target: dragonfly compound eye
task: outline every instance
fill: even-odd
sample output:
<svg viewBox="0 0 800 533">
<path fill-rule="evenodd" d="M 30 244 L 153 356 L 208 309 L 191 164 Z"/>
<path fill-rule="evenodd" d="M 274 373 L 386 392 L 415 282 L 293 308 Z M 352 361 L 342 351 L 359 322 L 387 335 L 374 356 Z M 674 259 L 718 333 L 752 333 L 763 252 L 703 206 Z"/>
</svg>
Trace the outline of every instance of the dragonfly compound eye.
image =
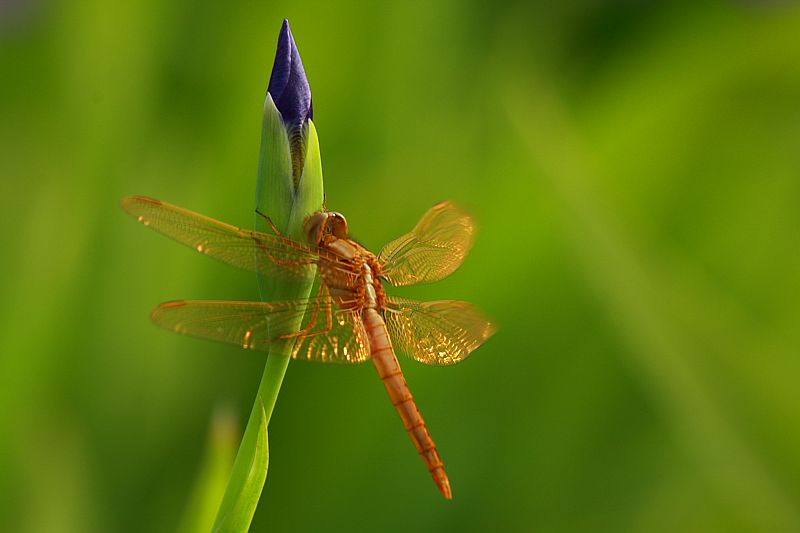
<svg viewBox="0 0 800 533">
<path fill-rule="evenodd" d="M 330 212 L 327 224 L 329 227 L 331 232 L 335 237 L 344 239 L 348 237 L 349 233 L 346 218 L 341 213 L 335 212 Z"/>
<path fill-rule="evenodd" d="M 329 217 L 329 213 L 323 212 L 316 213 L 309 217 L 305 224 L 305 230 L 308 242 L 314 245 L 320 245 L 325 233 L 329 231 L 327 221 Z"/>
</svg>

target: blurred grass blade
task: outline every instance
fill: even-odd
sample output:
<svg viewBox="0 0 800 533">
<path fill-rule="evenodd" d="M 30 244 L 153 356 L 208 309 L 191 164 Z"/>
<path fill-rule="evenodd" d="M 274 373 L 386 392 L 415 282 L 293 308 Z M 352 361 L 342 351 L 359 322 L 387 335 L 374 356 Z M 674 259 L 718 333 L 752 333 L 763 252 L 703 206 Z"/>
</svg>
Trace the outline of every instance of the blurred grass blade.
<svg viewBox="0 0 800 533">
<path fill-rule="evenodd" d="M 178 528 L 178 533 L 205 533 L 211 530 L 214 523 L 216 509 L 220 506 L 236 453 L 236 446 L 239 435 L 239 429 L 233 410 L 228 406 L 221 406 L 213 412 L 209 430 L 206 450 L 200 466 L 198 475 L 188 500 L 184 515 Z"/>
<path fill-rule="evenodd" d="M 269 457 L 267 435 L 267 415 L 259 392 L 246 431 L 239 449 L 230 479 L 214 525 L 213 532 L 244 532 L 248 531 L 267 473 Z"/>
<path fill-rule="evenodd" d="M 753 531 L 800 531 L 800 516 L 797 505 L 774 478 L 768 466 L 726 416 L 724 409 L 695 367 L 697 358 L 691 345 L 668 317 L 663 304 L 667 297 L 659 293 L 656 270 L 636 251 L 608 213 L 598 204 L 589 184 L 599 180 L 592 176 L 580 139 L 564 105 L 549 86 L 542 82 L 528 82 L 523 89 L 515 89 L 507 103 L 508 115 L 517 132 L 528 148 L 529 156 L 551 181 L 563 204 L 566 223 L 579 257 L 583 262 L 592 284 L 618 323 L 621 333 L 629 344 L 628 362 L 661 409 L 673 430 L 693 456 L 699 469 L 726 500 L 733 503 L 742 520 L 748 520 Z"/>
</svg>

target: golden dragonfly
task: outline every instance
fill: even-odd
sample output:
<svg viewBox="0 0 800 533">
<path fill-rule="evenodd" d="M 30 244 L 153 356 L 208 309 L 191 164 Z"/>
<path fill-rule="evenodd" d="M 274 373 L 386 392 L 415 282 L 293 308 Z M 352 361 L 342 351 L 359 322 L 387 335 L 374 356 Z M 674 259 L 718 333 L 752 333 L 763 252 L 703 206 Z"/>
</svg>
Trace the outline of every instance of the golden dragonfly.
<svg viewBox="0 0 800 533">
<path fill-rule="evenodd" d="M 307 244 L 287 238 L 270 222 L 271 230 L 262 232 L 241 229 L 188 210 L 147 197 L 133 196 L 122 199 L 122 207 L 139 222 L 203 254 L 239 268 L 260 273 L 272 279 L 316 279 L 312 296 L 304 300 L 262 302 L 232 301 L 173 301 L 160 304 L 152 313 L 152 322 L 174 332 L 235 344 L 245 349 L 268 351 L 275 342 L 293 342 L 293 359 L 325 362 L 358 363 L 371 359 L 406 429 L 444 498 L 452 499 L 451 487 L 440 455 L 407 384 L 395 354 L 395 348 L 415 360 L 430 365 L 450 365 L 462 361 L 496 331 L 495 325 L 470 303 L 452 300 L 421 302 L 388 296 L 382 285 L 405 286 L 439 280 L 456 271 L 474 243 L 475 227 L 471 217 L 450 201 L 432 206 L 412 231 L 389 243 L 376 255 L 349 237 L 347 220 L 338 212 L 323 211 L 310 216 L 304 223 Z M 300 322 L 299 330 L 287 331 L 287 325 Z"/>
</svg>

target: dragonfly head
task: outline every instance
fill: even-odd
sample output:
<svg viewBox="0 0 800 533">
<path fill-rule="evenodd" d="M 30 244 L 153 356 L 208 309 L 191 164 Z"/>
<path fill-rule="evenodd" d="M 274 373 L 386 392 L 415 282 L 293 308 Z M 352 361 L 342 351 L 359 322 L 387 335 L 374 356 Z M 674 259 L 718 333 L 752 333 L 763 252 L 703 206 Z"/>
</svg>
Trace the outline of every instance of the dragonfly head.
<svg viewBox="0 0 800 533">
<path fill-rule="evenodd" d="M 335 212 L 319 212 L 311 216 L 307 221 L 305 225 L 306 234 L 310 243 L 317 245 L 321 244 L 328 235 L 343 239 L 348 238 L 348 227 L 346 219 L 341 213 Z"/>
</svg>

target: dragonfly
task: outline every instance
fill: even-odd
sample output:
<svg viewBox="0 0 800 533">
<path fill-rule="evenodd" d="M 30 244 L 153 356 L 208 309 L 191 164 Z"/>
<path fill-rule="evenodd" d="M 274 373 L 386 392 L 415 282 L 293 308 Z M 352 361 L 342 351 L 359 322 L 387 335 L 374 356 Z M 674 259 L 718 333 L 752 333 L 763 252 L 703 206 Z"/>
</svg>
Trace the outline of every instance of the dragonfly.
<svg viewBox="0 0 800 533">
<path fill-rule="evenodd" d="M 396 351 L 427 365 L 451 365 L 462 361 L 496 332 L 496 325 L 469 302 L 450 300 L 421 302 L 387 295 L 384 284 L 400 287 L 436 281 L 451 275 L 462 263 L 474 241 L 476 227 L 471 217 L 455 204 L 446 201 L 433 206 L 410 232 L 387 244 L 376 256 L 349 236 L 347 220 L 341 213 L 324 210 L 311 215 L 304 223 L 305 243 L 287 237 L 266 217 L 270 229 L 263 231 L 241 229 L 188 210 L 147 197 L 133 196 L 122 199 L 122 208 L 141 223 L 205 255 L 241 269 L 257 272 L 274 281 L 315 279 L 310 298 L 285 301 L 172 301 L 159 304 L 150 315 L 155 324 L 177 333 L 234 344 L 242 348 L 267 352 L 277 343 L 293 342 L 291 357 L 298 360 L 341 363 L 360 363 L 371 359 L 404 426 L 443 497 L 452 499 L 451 486 L 441 457 L 400 368 Z"/>
</svg>

